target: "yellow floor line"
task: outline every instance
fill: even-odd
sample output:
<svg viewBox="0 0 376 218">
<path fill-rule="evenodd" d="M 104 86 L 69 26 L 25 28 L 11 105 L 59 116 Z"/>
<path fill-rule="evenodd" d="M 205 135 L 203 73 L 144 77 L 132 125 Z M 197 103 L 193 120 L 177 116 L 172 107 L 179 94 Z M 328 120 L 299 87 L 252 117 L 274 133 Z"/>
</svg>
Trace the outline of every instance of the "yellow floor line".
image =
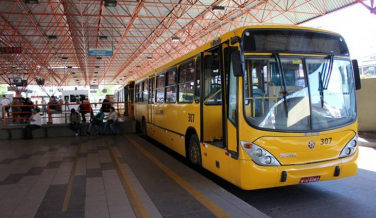
<svg viewBox="0 0 376 218">
<path fill-rule="evenodd" d="M 121 165 L 120 162 L 116 156 L 110 142 L 106 140 L 106 143 L 111 157 L 116 166 L 116 170 L 123 186 L 125 192 L 129 200 L 136 217 L 141 218 L 147 218 L 149 217 L 141 201 L 131 183 L 129 178 L 124 171 L 124 170 Z"/>
<path fill-rule="evenodd" d="M 61 211 L 64 212 L 66 212 L 68 208 L 69 204 L 69 202 L 73 186 L 74 179 L 76 171 L 78 160 L 79 155 L 81 148 L 81 143 L 79 143 L 76 154 L 72 168 L 72 170 L 70 176 L 66 193 L 62 207 Z"/>
<path fill-rule="evenodd" d="M 200 192 L 175 173 L 150 153 L 134 140 L 128 135 L 124 136 L 136 147 L 146 156 L 152 161 L 168 175 L 176 182 L 187 191 L 200 202 L 210 211 L 216 216 L 220 218 L 228 218 L 232 217 L 225 211 L 212 201 L 205 196 Z"/>
</svg>

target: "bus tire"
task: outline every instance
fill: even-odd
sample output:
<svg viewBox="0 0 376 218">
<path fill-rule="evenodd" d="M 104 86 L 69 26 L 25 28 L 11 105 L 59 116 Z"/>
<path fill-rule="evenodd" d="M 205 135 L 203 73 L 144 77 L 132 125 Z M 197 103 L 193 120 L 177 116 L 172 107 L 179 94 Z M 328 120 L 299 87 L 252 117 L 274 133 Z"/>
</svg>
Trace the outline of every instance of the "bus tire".
<svg viewBox="0 0 376 218">
<path fill-rule="evenodd" d="M 189 144 L 189 159 L 192 164 L 197 165 L 201 166 L 201 159 L 200 144 L 198 138 L 196 134 L 195 134 L 191 136 Z"/>
<path fill-rule="evenodd" d="M 146 138 L 147 136 L 146 122 L 144 118 L 142 120 L 142 124 L 141 128 L 142 136 Z"/>
</svg>

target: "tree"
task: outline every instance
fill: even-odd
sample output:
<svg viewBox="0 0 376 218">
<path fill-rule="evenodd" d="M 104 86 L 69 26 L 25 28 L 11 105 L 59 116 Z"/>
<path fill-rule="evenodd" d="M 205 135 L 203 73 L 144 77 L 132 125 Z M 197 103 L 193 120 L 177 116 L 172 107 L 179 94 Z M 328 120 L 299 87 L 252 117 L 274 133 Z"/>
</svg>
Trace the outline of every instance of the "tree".
<svg viewBox="0 0 376 218">
<path fill-rule="evenodd" d="M 1 97 L 2 95 L 7 93 L 8 91 L 7 87 L 8 85 L 1 84 L 0 87 L 0 93 Z"/>
<path fill-rule="evenodd" d="M 96 93 L 95 94 L 89 93 L 89 96 L 90 102 L 98 102 L 100 98 L 103 102 L 103 100 L 107 94 L 109 95 L 113 95 L 116 90 L 119 86 L 115 85 L 107 85 L 103 86 L 100 86 Z M 107 89 L 107 93 L 103 93 L 102 91 L 104 88 Z"/>
</svg>

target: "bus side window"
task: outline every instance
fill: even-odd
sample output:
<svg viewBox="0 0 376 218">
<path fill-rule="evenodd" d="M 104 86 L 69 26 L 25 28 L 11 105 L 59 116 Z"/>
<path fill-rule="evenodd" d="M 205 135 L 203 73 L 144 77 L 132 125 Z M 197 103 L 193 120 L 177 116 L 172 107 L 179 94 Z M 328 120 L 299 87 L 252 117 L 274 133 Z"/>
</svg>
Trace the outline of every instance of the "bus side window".
<svg viewBox="0 0 376 218">
<path fill-rule="evenodd" d="M 194 77 L 195 77 L 194 70 L 194 61 L 189 61 L 189 62 L 180 66 L 179 67 L 179 82 L 178 89 L 179 96 L 178 101 L 181 102 L 185 103 L 189 103 L 193 102 L 193 97 Z"/>
<path fill-rule="evenodd" d="M 143 102 L 143 97 L 144 83 L 146 81 L 142 81 L 140 84 L 139 95 L 139 102 Z"/>
<path fill-rule="evenodd" d="M 148 79 L 146 79 L 145 81 L 144 79 L 144 83 L 143 96 L 143 102 L 148 102 Z"/>
<path fill-rule="evenodd" d="M 149 79 L 149 104 L 154 104 L 154 100 L 153 102 L 154 96 L 154 85 L 155 77 L 153 77 Z"/>
<path fill-rule="evenodd" d="M 166 96 L 166 102 L 171 103 L 172 103 L 176 102 L 176 93 L 177 95 L 176 89 L 177 84 L 176 80 L 177 80 L 176 76 L 177 72 L 176 68 L 172 68 L 166 72 L 166 86 L 165 90 Z"/>
<path fill-rule="evenodd" d="M 196 63 L 196 80 L 195 97 L 195 102 L 198 103 L 200 102 L 201 92 L 200 78 L 201 74 L 201 56 L 197 58 Z"/>
<path fill-rule="evenodd" d="M 135 89 L 135 102 L 138 102 L 138 98 L 139 94 L 138 89 L 139 91 L 139 84 L 136 84 Z"/>
<path fill-rule="evenodd" d="M 156 98 L 155 102 L 158 103 L 162 103 L 164 102 L 164 98 L 165 80 L 165 75 L 166 74 L 162 73 L 157 76 L 156 87 Z"/>
</svg>

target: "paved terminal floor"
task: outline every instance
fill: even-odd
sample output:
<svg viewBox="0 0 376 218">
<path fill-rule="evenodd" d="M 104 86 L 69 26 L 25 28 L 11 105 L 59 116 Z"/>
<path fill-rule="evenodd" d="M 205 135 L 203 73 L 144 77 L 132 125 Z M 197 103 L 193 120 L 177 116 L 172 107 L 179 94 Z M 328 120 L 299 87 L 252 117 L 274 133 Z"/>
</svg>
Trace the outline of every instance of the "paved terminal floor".
<svg viewBox="0 0 376 218">
<path fill-rule="evenodd" d="M 266 217 L 265 215 L 166 153 L 137 135 L 129 133 L 115 136 L 70 137 L 58 138 L 39 138 L 31 140 L 0 140 L 0 217 L 123 217 L 127 218 L 138 217 L 249 217 Z"/>
</svg>

